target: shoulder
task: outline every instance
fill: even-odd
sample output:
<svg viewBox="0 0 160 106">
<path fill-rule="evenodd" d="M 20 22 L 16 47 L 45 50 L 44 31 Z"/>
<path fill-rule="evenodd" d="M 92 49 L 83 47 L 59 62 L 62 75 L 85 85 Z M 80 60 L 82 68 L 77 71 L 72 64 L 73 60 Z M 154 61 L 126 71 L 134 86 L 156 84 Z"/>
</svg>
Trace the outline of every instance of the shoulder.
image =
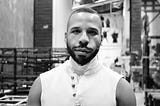
<svg viewBox="0 0 160 106">
<path fill-rule="evenodd" d="M 112 68 L 106 67 L 102 65 L 102 67 L 103 71 L 101 72 L 104 72 L 107 77 L 111 79 L 115 79 L 118 84 L 119 81 L 123 76 L 116 72 L 111 69 Z"/>
<path fill-rule="evenodd" d="M 42 77 L 47 78 L 55 76 L 57 76 L 57 75 L 62 73 L 62 71 L 63 73 L 67 65 L 68 64 L 65 63 L 61 64 L 58 66 L 50 70 L 40 74 L 40 80 Z"/>
<path fill-rule="evenodd" d="M 40 76 L 36 78 L 36 79 L 33 83 L 31 88 L 29 92 L 28 99 L 28 106 L 41 106 L 38 104 L 42 103 L 40 102 L 41 100 L 42 90 L 44 86 L 44 84 L 48 85 L 50 84 L 46 83 L 46 81 L 50 81 L 50 79 L 56 78 L 53 76 L 56 76 L 60 74 L 61 74 L 62 70 L 64 70 L 64 66 L 65 68 L 64 64 L 61 64 L 61 65 L 54 68 L 50 70 L 40 74 Z"/>
<path fill-rule="evenodd" d="M 135 95 L 133 91 L 133 90 L 128 82 L 123 78 L 121 78 L 118 83 L 116 91 L 116 98 L 118 106 L 136 106 L 136 100 Z"/>
</svg>

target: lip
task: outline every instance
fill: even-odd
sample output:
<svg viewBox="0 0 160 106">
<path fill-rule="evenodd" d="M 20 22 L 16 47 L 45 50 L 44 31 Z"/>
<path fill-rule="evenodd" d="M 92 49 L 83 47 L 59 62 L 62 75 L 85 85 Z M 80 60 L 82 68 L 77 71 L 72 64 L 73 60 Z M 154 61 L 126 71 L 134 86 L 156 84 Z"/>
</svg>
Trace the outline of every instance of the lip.
<svg viewBox="0 0 160 106">
<path fill-rule="evenodd" d="M 88 54 L 88 52 L 79 50 L 75 50 L 76 53 L 81 54 Z"/>
<path fill-rule="evenodd" d="M 75 50 L 73 51 L 84 53 L 90 53 L 92 50 L 84 48 L 75 48 Z"/>
</svg>

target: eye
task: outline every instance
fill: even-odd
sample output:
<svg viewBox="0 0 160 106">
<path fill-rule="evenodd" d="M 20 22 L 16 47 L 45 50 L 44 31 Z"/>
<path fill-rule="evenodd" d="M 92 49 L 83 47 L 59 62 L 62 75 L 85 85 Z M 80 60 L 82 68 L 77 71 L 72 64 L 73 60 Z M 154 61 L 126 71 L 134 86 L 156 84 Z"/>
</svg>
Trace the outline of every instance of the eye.
<svg viewBox="0 0 160 106">
<path fill-rule="evenodd" d="M 88 34 L 92 36 L 94 36 L 98 34 L 98 31 L 95 29 L 89 29 L 87 30 L 87 34 Z"/>
<path fill-rule="evenodd" d="M 82 32 L 81 31 L 80 29 L 74 29 L 70 31 L 72 32 L 71 33 L 75 34 L 76 35 Z"/>
</svg>

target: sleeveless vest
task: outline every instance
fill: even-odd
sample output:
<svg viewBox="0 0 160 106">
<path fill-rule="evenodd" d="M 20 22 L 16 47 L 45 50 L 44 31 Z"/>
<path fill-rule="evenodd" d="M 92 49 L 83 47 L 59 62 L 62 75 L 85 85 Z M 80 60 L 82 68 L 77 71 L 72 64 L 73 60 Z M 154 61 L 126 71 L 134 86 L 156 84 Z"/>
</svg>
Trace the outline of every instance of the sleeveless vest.
<svg viewBox="0 0 160 106">
<path fill-rule="evenodd" d="M 41 106 L 116 106 L 116 91 L 117 85 L 122 76 L 108 68 L 100 64 L 100 62 L 96 61 L 96 65 L 95 62 L 87 71 L 84 75 L 78 75 L 74 73 L 70 59 L 63 64 L 47 72 L 41 74 L 40 76 L 42 89 L 41 96 Z"/>
</svg>

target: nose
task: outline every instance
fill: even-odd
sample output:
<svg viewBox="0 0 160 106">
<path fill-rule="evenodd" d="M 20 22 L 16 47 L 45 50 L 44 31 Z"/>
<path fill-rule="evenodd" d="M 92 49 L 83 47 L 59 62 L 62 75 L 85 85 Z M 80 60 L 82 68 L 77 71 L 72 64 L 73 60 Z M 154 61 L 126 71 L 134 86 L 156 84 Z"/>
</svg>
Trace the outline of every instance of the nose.
<svg viewBox="0 0 160 106">
<path fill-rule="evenodd" d="M 85 31 L 84 31 L 81 36 L 79 40 L 80 45 L 83 46 L 87 46 L 89 42 L 89 38 L 86 33 Z"/>
</svg>

